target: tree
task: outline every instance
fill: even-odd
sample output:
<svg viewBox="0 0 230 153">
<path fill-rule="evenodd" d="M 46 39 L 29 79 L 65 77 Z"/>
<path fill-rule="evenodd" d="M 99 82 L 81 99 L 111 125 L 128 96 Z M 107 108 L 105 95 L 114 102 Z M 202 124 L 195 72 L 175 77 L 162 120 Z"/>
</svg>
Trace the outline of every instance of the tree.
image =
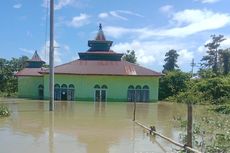
<svg viewBox="0 0 230 153">
<path fill-rule="evenodd" d="M 15 93 L 17 90 L 17 78 L 14 76 L 15 72 L 19 71 L 26 67 L 26 62 L 28 59 L 28 57 L 27 56 L 23 56 L 18 58 L 13 58 L 10 60 L 8 60 L 0 58 L 0 92 L 5 92 L 9 96 L 12 94 L 10 93 Z"/>
<path fill-rule="evenodd" d="M 137 61 L 137 58 L 134 50 L 130 51 L 131 50 L 127 50 L 127 51 L 122 58 L 122 60 L 127 61 L 131 63 L 135 63 L 136 65 Z"/>
<path fill-rule="evenodd" d="M 177 64 L 177 59 L 179 55 L 178 54 L 176 50 L 172 49 L 168 51 L 165 55 L 166 58 L 163 60 L 166 62 L 165 65 L 162 66 L 164 67 L 163 72 L 165 73 L 169 71 L 172 71 L 176 69 L 174 68 L 179 68 L 179 66 Z"/>
<path fill-rule="evenodd" d="M 190 74 L 186 73 L 183 72 L 179 70 L 174 70 L 176 71 L 169 71 L 165 76 L 160 79 L 159 88 L 159 99 L 162 100 L 171 96 L 175 96 L 176 95 L 180 92 L 184 91 L 187 87 L 186 82 L 189 81 L 190 77 Z"/>
<path fill-rule="evenodd" d="M 221 42 L 225 40 L 224 36 L 222 35 L 217 36 L 215 35 L 211 35 L 212 41 L 209 43 L 205 44 L 205 47 L 208 49 L 207 52 L 208 55 L 206 55 L 201 59 L 203 60 L 200 60 L 205 62 L 201 64 L 204 66 L 209 68 L 213 68 L 212 69 L 215 74 L 219 74 L 218 73 L 220 66 L 220 56 L 219 58 L 221 50 L 219 47 Z"/>
<path fill-rule="evenodd" d="M 221 59 L 221 60 L 223 68 L 223 74 L 226 75 L 229 73 L 230 69 L 230 48 L 224 50 L 220 53 Z"/>
</svg>

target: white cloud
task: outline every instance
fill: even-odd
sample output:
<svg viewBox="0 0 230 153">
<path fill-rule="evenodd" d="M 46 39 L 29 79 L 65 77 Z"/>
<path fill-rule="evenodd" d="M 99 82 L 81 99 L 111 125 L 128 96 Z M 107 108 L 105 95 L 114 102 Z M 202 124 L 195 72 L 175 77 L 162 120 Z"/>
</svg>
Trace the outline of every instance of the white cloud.
<svg viewBox="0 0 230 153">
<path fill-rule="evenodd" d="M 90 23 L 89 18 L 90 20 L 90 16 L 86 14 L 82 13 L 78 16 L 73 17 L 71 22 L 67 24 L 70 26 L 76 27 L 76 28 L 86 25 Z"/>
<path fill-rule="evenodd" d="M 204 45 L 210 43 L 212 40 L 211 38 L 207 40 L 203 43 L 203 45 L 202 45 L 197 48 L 197 53 L 201 55 L 202 56 L 206 54 L 207 54 L 207 49 Z M 225 39 L 222 43 L 221 41 L 220 48 L 224 49 L 229 48 L 230 48 L 230 37 L 226 36 L 228 37 L 224 37 Z"/>
<path fill-rule="evenodd" d="M 19 3 L 12 6 L 14 7 L 12 8 L 19 9 L 22 7 L 22 4 Z"/>
<path fill-rule="evenodd" d="M 144 16 L 138 13 L 126 10 L 117 10 L 116 12 L 124 14 L 131 15 L 139 17 L 144 17 Z"/>
<path fill-rule="evenodd" d="M 102 19 L 109 17 L 109 14 L 107 13 L 101 13 L 97 16 Z"/>
<path fill-rule="evenodd" d="M 116 11 L 104 12 L 99 14 L 98 17 L 102 19 L 108 18 L 109 17 L 113 17 L 123 20 L 128 20 L 128 18 L 124 16 L 130 15 L 133 16 L 141 17 L 145 17 L 142 15 L 131 11 L 125 10 L 114 10 Z"/>
<path fill-rule="evenodd" d="M 116 11 L 111 11 L 110 14 L 114 17 L 124 20 L 129 20 L 127 18 L 122 16 Z"/>
<path fill-rule="evenodd" d="M 58 0 L 57 3 L 54 4 L 54 8 L 55 10 L 59 10 L 65 7 L 71 6 L 74 7 L 81 7 L 83 4 L 78 0 Z M 46 8 L 50 6 L 50 0 L 43 0 L 42 7 L 45 7 Z"/>
<path fill-rule="evenodd" d="M 57 41 L 54 41 L 54 64 L 55 66 L 58 65 L 62 64 L 63 62 L 61 58 L 62 54 L 61 51 L 64 52 L 66 51 L 63 49 L 64 48 L 62 47 L 66 45 L 60 45 Z M 48 40 L 42 48 L 40 54 L 41 54 L 41 58 L 47 63 L 45 64 L 49 64 L 49 46 L 50 44 Z"/>
<path fill-rule="evenodd" d="M 203 3 L 215 3 L 221 1 L 219 0 L 196 0 L 194 1 L 199 1 Z"/>
<path fill-rule="evenodd" d="M 57 4 L 55 6 L 56 11 L 57 10 L 69 5 L 73 4 L 74 0 L 59 0 Z"/>
<path fill-rule="evenodd" d="M 181 57 L 187 59 L 181 61 L 181 64 L 185 63 L 189 59 L 191 58 L 192 53 L 187 51 L 188 50 L 184 51 L 181 49 L 185 47 L 184 44 L 178 43 L 177 44 L 172 42 L 162 41 L 142 41 L 132 40 L 134 41 L 124 43 L 120 43 L 116 44 L 112 47 L 112 50 L 119 52 L 124 53 L 128 50 L 135 50 L 135 52 L 137 56 L 137 60 L 140 65 L 144 66 L 160 71 L 162 70 L 162 66 L 164 63 L 164 61 L 165 53 L 171 49 L 182 50 L 181 52 L 180 50 Z"/>
<path fill-rule="evenodd" d="M 178 60 L 178 64 L 181 68 L 182 67 L 186 64 L 189 65 L 192 61 L 192 60 L 194 57 L 193 52 L 188 51 L 187 49 L 181 49 L 183 50 L 179 50 L 178 53 L 179 55 Z"/>
<path fill-rule="evenodd" d="M 160 8 L 159 10 L 163 13 L 170 14 L 173 12 L 173 8 L 175 8 L 171 5 L 165 5 L 161 7 Z"/>
<path fill-rule="evenodd" d="M 162 28 L 154 29 L 146 27 L 142 28 L 133 28 L 115 27 L 109 26 L 104 28 L 108 33 L 109 35 L 114 37 L 117 38 L 127 34 L 131 34 L 135 35 L 137 39 L 155 38 L 156 36 L 161 37 L 184 37 L 195 34 L 199 32 L 218 29 L 226 26 L 230 24 L 230 15 L 225 13 L 217 13 L 207 10 L 199 10 L 189 9 L 191 10 L 186 10 L 174 13 L 171 20 L 174 23 L 172 27 L 168 28 Z"/>
<path fill-rule="evenodd" d="M 26 53 L 33 54 L 35 50 L 31 49 L 21 48 L 19 48 L 19 50 L 25 52 Z"/>
<path fill-rule="evenodd" d="M 227 39 L 225 40 L 221 43 L 220 47 L 224 49 L 229 48 L 230 48 L 230 37 L 224 37 Z"/>
<path fill-rule="evenodd" d="M 107 36 L 108 35 L 114 37 L 114 38 L 118 38 L 122 36 L 127 34 L 128 33 L 135 33 L 136 29 L 129 29 L 122 27 L 109 26 L 105 26 L 104 28 L 103 26 L 103 29 Z"/>
</svg>

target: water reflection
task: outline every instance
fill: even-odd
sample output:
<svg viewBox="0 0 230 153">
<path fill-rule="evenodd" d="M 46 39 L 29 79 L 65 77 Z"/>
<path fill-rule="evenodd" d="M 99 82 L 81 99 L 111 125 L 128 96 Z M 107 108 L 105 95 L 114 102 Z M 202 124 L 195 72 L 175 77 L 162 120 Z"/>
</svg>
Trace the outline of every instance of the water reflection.
<svg viewBox="0 0 230 153">
<path fill-rule="evenodd" d="M 169 144 L 161 139 L 147 136 L 143 131 L 143 129 L 132 122 L 133 108 L 133 103 L 109 103 L 61 102 L 55 103 L 55 112 L 48 112 L 48 102 L 40 101 L 30 101 L 26 100 L 7 104 L 12 112 L 11 117 L 4 119 L 0 119 L 0 139 L 2 147 L 1 148 L 3 152 L 20 153 L 28 152 L 28 150 L 33 150 L 33 152 L 41 152 L 56 153 L 60 152 L 83 153 L 105 153 L 112 152 L 110 153 L 121 152 L 128 153 L 149 151 L 156 152 L 170 152 L 171 148 Z M 180 113 L 181 110 L 169 104 L 137 104 L 137 120 L 148 125 L 154 125 L 164 134 L 175 139 L 175 132 L 171 122 L 173 115 Z M 7 137 L 7 141 L 3 138 Z"/>
<path fill-rule="evenodd" d="M 54 112 L 49 112 L 49 153 L 54 153 L 55 152 L 54 149 Z"/>
</svg>

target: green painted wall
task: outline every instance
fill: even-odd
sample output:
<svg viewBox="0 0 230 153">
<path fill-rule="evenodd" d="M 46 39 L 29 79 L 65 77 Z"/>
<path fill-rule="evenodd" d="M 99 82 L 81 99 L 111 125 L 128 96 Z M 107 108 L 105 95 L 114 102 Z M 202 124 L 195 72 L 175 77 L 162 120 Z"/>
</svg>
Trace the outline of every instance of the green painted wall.
<svg viewBox="0 0 230 153">
<path fill-rule="evenodd" d="M 63 84 L 70 85 L 68 84 L 73 84 L 75 87 L 75 100 L 82 101 L 80 100 L 87 101 L 93 101 L 94 99 L 94 86 L 97 84 L 101 86 L 105 84 L 108 87 L 107 92 L 107 101 L 127 101 L 127 90 L 129 85 L 134 85 L 132 86 L 140 85 L 143 87 L 144 85 L 148 85 L 150 90 L 150 101 L 154 101 L 158 100 L 158 92 L 159 78 L 155 77 L 147 77 L 125 76 L 105 76 L 73 75 L 55 75 L 55 85 L 57 82 L 60 86 Z M 48 84 L 49 79 L 49 75 L 45 75 L 44 78 L 44 93 L 45 99 L 48 99 L 49 95 L 49 82 Z"/>
<path fill-rule="evenodd" d="M 43 77 L 18 77 L 18 96 L 22 98 L 27 98 L 38 99 L 38 87 L 41 83 L 43 86 L 44 80 L 43 82 Z"/>
</svg>

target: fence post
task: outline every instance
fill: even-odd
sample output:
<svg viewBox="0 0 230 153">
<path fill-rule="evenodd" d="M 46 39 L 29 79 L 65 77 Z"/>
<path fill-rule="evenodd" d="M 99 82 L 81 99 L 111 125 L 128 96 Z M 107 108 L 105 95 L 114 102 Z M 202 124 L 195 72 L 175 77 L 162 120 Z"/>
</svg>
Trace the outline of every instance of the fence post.
<svg viewBox="0 0 230 153">
<path fill-rule="evenodd" d="M 192 103 L 190 102 L 188 102 L 187 107 L 187 146 L 191 148 L 192 148 L 192 134 L 193 130 L 192 128 L 193 124 L 192 126 L 193 123 L 192 110 Z"/>
<path fill-rule="evenodd" d="M 134 104 L 133 117 L 133 121 L 135 121 L 136 116 L 135 118 L 136 114 L 136 99 L 134 100 Z"/>
</svg>

